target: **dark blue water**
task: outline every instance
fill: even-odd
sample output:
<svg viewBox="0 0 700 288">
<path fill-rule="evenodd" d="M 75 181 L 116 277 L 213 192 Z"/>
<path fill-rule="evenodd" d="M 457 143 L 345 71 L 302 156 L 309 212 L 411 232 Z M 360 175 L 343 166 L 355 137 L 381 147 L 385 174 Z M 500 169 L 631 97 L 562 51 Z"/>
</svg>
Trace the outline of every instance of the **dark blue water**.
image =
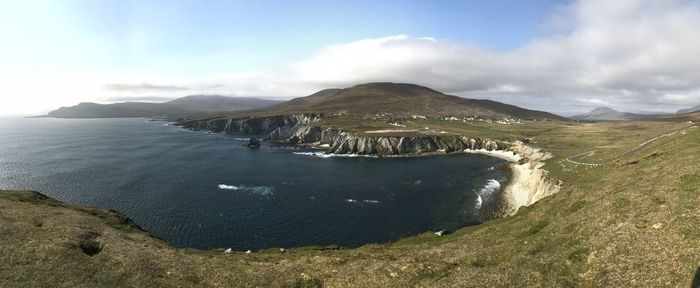
<svg viewBox="0 0 700 288">
<path fill-rule="evenodd" d="M 294 154 L 300 150 L 267 146 L 254 150 L 242 147 L 245 136 L 196 132 L 143 119 L 0 119 L 0 189 L 30 189 L 67 202 L 113 209 L 123 212 L 146 230 L 176 246 L 204 248 L 229 247 L 239 250 L 333 244 L 352 247 L 368 243 L 380 243 L 431 230 L 450 229 L 478 223 L 478 203 L 490 201 L 495 190 L 483 188 L 494 179 L 503 183 L 508 177 L 507 171 L 493 168 L 503 165 L 503 160 L 477 155 L 457 155 L 411 158 L 325 158 Z"/>
</svg>

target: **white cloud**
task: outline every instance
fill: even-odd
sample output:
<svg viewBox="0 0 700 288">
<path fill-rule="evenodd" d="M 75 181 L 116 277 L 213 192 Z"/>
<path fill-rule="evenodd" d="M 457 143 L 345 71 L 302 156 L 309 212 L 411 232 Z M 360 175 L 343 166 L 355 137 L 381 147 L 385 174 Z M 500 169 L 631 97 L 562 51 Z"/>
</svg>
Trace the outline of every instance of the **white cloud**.
<svg viewBox="0 0 700 288">
<path fill-rule="evenodd" d="M 429 86 L 444 92 L 470 97 L 485 97 L 534 108 L 564 113 L 591 108 L 600 105 L 608 105 L 623 109 L 637 109 L 670 110 L 700 103 L 700 72 L 700 57 L 695 56 L 700 49 L 700 9 L 697 3 L 678 1 L 591 0 L 574 3 L 552 16 L 559 24 L 571 28 L 564 34 L 553 34 L 537 39 L 518 49 L 504 53 L 493 52 L 469 43 L 413 37 L 402 35 L 364 40 L 321 48 L 314 56 L 287 65 L 275 72 L 243 79 L 234 77 L 229 84 L 231 88 L 247 87 L 241 91 L 257 95 L 304 95 L 327 87 L 342 87 L 364 82 L 381 81 L 410 82 Z"/>
<path fill-rule="evenodd" d="M 546 24 L 555 27 L 554 32 L 533 40 L 526 45 L 508 52 L 494 52 L 471 43 L 399 35 L 358 41 L 324 47 L 307 58 L 287 63 L 274 70 L 263 73 L 227 75 L 181 79 L 126 78 L 101 84 L 136 84 L 148 86 L 148 95 L 139 95 L 139 91 L 132 91 L 134 96 L 152 96 L 156 85 L 140 83 L 157 83 L 166 87 L 178 87 L 193 93 L 279 97 L 303 96 L 324 88 L 349 86 L 358 83 L 378 81 L 409 82 L 428 86 L 441 91 L 466 97 L 487 98 L 527 107 L 567 114 L 601 105 L 606 105 L 625 110 L 672 110 L 700 103 L 700 57 L 696 56 L 700 48 L 700 8 L 697 3 L 679 0 L 658 1 L 652 0 L 591 0 L 578 2 L 557 11 Z M 99 99 L 113 99 L 115 91 L 103 91 Z M 160 91 L 166 96 L 174 95 L 177 91 L 171 89 Z"/>
</svg>

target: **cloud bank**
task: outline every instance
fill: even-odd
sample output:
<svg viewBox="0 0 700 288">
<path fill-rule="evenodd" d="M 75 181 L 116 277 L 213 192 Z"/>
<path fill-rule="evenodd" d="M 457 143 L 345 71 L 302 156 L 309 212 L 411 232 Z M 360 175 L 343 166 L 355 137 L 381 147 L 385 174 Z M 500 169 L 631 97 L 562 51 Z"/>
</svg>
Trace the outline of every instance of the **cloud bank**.
<svg viewBox="0 0 700 288">
<path fill-rule="evenodd" d="M 102 99 L 154 96 L 171 97 L 189 94 L 215 94 L 277 98 L 304 96 L 325 88 L 344 87 L 366 82 L 384 81 L 417 83 L 446 93 L 473 98 L 485 98 L 566 115 L 585 111 L 597 106 L 609 106 L 623 110 L 671 111 L 700 104 L 700 32 L 700 3 L 678 0 L 591 0 L 575 2 L 558 10 L 545 25 L 547 33 L 516 49 L 504 52 L 493 51 L 468 42 L 399 35 L 362 40 L 323 47 L 308 57 L 282 64 L 276 68 L 266 72 L 179 79 L 160 79 L 138 78 L 101 85 Z"/>
</svg>

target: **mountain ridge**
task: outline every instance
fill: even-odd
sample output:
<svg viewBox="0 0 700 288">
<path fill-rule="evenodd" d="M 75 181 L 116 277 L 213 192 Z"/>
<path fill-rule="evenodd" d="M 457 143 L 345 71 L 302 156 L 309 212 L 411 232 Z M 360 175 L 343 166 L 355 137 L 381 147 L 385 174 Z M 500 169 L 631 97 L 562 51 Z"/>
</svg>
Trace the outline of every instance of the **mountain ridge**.
<svg viewBox="0 0 700 288">
<path fill-rule="evenodd" d="M 255 109 L 280 103 L 281 101 L 263 99 L 252 97 L 230 97 L 218 95 L 190 95 L 161 103 L 139 102 L 124 102 L 108 104 L 102 104 L 90 102 L 82 102 L 76 105 L 67 107 L 62 107 L 47 113 L 46 117 L 65 118 L 101 118 L 156 117 L 177 117 L 190 114 L 207 113 L 222 111 L 229 111 Z"/>
<path fill-rule="evenodd" d="M 614 121 L 635 120 L 656 118 L 658 117 L 670 115 L 671 114 L 641 114 L 628 112 L 624 112 L 620 111 L 607 107 L 597 107 L 592 110 L 586 113 L 581 114 L 570 117 L 572 120 L 581 121 Z"/>
<path fill-rule="evenodd" d="M 408 83 L 376 82 L 356 85 L 351 87 L 341 89 L 335 88 L 322 90 L 307 96 L 297 98 L 275 105 L 259 109 L 229 113 L 209 115 L 210 117 L 231 118 L 252 117 L 310 113 L 319 113 L 368 117 L 380 116 L 397 117 L 427 116 L 442 117 L 456 116 L 461 117 L 479 117 L 496 119 L 505 118 L 515 118 L 531 120 L 556 120 L 569 121 L 566 118 L 543 111 L 527 109 L 491 100 L 471 99 L 445 94 L 427 87 Z"/>
<path fill-rule="evenodd" d="M 690 108 L 682 109 L 679 110 L 675 113 L 679 114 L 682 114 L 696 112 L 700 111 L 700 105 L 696 105 L 696 106 Z"/>
</svg>

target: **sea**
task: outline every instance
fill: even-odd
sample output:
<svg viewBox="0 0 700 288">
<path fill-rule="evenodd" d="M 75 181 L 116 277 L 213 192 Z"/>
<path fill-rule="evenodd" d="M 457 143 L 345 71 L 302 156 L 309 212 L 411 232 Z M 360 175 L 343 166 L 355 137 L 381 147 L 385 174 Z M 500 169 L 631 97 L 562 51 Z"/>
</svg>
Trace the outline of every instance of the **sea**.
<svg viewBox="0 0 700 288">
<path fill-rule="evenodd" d="M 240 251 L 307 246 L 323 246 L 356 247 L 372 243 L 385 243 L 429 231 L 450 230 L 483 222 L 482 210 L 497 201 L 499 189 L 510 177 L 504 160 L 482 155 L 463 154 L 417 157 L 367 157 L 354 155 L 330 156 L 318 150 L 275 145 L 266 142 L 258 149 L 243 147 L 250 137 L 263 137 L 259 135 L 217 134 L 205 131 L 192 131 L 164 122 L 141 118 L 96 119 L 0 118 L 0 189 L 34 190 L 64 202 L 116 210 L 126 215 L 147 231 L 175 246 L 204 249 L 227 248 Z"/>
</svg>

